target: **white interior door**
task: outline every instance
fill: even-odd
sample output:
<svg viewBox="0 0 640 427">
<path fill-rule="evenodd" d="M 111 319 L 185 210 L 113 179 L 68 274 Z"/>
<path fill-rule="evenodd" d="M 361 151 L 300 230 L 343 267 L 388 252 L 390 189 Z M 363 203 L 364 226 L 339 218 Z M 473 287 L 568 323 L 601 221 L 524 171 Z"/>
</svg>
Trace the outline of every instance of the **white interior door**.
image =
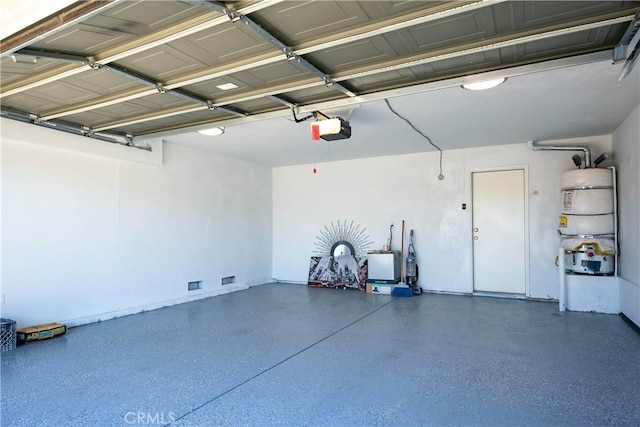
<svg viewBox="0 0 640 427">
<path fill-rule="evenodd" d="M 474 291 L 519 294 L 525 294 L 526 285 L 525 244 L 525 196 L 524 169 L 499 171 L 479 172 L 472 173 L 473 232 L 473 269 Z"/>
</svg>

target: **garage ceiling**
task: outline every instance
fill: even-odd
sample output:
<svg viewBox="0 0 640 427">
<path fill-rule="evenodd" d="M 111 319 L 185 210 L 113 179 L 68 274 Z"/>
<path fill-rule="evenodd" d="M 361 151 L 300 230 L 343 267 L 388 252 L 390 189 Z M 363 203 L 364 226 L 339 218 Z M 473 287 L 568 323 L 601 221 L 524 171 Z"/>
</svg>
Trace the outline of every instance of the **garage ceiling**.
<svg viewBox="0 0 640 427">
<path fill-rule="evenodd" d="M 64 10 L 2 40 L 0 94 L 3 116 L 88 136 L 130 144 L 153 137 L 181 134 L 206 127 L 235 125 L 280 117 L 305 116 L 315 110 L 339 115 L 365 103 L 452 86 L 497 75 L 515 75 L 614 58 L 614 48 L 631 37 L 632 22 L 637 20 L 640 1 L 504 1 L 496 0 L 447 2 L 429 1 L 253 1 L 222 2 L 181 0 L 149 1 L 78 1 Z"/>
</svg>

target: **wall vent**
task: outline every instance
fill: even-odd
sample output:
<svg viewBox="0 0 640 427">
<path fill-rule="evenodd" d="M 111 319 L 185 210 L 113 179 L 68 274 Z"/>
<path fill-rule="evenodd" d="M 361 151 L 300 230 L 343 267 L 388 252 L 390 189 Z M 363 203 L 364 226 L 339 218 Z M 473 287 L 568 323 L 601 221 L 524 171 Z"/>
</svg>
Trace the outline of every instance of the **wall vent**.
<svg viewBox="0 0 640 427">
<path fill-rule="evenodd" d="M 188 291 L 191 291 L 201 289 L 202 281 L 190 281 L 192 282 L 188 282 Z"/>
<path fill-rule="evenodd" d="M 221 285 L 226 285 L 234 283 L 236 278 L 235 276 L 236 275 L 232 276 L 223 277 L 221 281 Z"/>
</svg>

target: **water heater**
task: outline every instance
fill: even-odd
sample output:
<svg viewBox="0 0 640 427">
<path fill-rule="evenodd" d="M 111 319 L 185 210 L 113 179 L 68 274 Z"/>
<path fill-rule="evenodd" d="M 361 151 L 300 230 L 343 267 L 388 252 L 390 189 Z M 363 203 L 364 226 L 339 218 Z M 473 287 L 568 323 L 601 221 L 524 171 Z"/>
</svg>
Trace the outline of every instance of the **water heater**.
<svg viewBox="0 0 640 427">
<path fill-rule="evenodd" d="M 616 223 L 615 172 L 614 168 L 588 168 L 569 171 L 563 174 L 561 183 L 562 193 L 562 204 L 558 230 L 561 236 L 561 245 L 564 250 L 565 258 L 565 271 L 572 274 L 611 275 L 615 273 L 615 257 L 617 248 L 616 237 Z"/>
</svg>

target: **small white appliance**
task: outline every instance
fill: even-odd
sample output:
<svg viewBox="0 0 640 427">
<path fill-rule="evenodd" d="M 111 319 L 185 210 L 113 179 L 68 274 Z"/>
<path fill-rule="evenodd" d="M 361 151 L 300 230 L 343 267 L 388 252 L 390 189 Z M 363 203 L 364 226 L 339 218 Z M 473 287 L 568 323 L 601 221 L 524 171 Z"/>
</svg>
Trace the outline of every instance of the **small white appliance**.
<svg viewBox="0 0 640 427">
<path fill-rule="evenodd" d="M 368 271 L 368 276 L 367 283 L 388 284 L 393 284 L 401 282 L 401 258 L 400 251 L 369 251 L 367 255 Z"/>
</svg>

